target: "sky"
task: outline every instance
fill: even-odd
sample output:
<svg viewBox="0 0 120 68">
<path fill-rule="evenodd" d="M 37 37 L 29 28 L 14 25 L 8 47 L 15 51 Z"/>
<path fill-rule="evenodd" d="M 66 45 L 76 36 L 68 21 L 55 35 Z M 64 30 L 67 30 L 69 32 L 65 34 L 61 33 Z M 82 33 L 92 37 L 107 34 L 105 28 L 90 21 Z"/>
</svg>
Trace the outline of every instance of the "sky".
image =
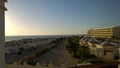
<svg viewBox="0 0 120 68">
<path fill-rule="evenodd" d="M 8 36 L 27 35 L 71 35 L 86 34 L 88 29 L 94 28 L 116 26 L 120 25 L 120 0 L 8 0 L 8 2 L 6 4 L 8 11 L 5 12 L 5 35 Z"/>
</svg>

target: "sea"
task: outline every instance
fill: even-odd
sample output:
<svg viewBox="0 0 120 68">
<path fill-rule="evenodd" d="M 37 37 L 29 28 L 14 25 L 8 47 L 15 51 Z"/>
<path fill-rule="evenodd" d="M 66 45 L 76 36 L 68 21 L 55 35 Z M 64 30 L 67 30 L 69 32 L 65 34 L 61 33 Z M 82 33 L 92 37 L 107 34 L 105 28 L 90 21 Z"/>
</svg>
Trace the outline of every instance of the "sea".
<svg viewBox="0 0 120 68">
<path fill-rule="evenodd" d="M 72 35 L 36 35 L 34 36 L 5 36 L 5 42 L 7 42 L 15 40 L 19 40 L 31 38 L 33 39 L 38 38 L 55 38 L 53 37 L 57 38 L 62 37 L 74 36 Z"/>
</svg>

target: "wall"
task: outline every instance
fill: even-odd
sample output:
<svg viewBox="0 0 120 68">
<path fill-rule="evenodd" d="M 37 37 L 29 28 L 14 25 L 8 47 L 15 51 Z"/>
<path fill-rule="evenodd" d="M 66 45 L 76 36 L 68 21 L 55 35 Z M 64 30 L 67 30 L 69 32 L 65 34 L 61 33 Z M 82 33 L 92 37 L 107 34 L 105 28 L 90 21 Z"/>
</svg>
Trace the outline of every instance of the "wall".
<svg viewBox="0 0 120 68">
<path fill-rule="evenodd" d="M 0 68 L 4 68 L 5 63 L 4 60 L 5 62 L 4 57 L 4 43 L 5 37 L 4 39 L 5 35 L 4 25 L 5 19 L 4 21 L 5 17 L 4 13 L 5 15 L 4 10 L 5 12 L 4 1 L 6 0 L 0 0 Z"/>
<path fill-rule="evenodd" d="M 120 64 L 120 62 L 109 62 L 111 63 L 106 63 L 96 64 L 88 65 L 75 67 L 69 67 L 72 68 L 118 68 L 118 64 Z"/>
</svg>

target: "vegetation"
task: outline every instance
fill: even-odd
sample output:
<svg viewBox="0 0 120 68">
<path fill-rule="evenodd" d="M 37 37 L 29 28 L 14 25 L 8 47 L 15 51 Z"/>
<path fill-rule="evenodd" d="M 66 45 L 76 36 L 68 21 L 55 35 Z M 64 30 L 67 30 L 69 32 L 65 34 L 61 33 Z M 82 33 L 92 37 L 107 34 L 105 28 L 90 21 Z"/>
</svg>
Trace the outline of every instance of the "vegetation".
<svg viewBox="0 0 120 68">
<path fill-rule="evenodd" d="M 76 36 L 74 36 L 66 38 L 66 47 L 69 52 L 75 57 L 78 58 L 79 56 L 78 51 L 79 53 L 79 43 L 80 37 Z"/>
<path fill-rule="evenodd" d="M 90 57 L 90 54 L 88 46 L 80 46 L 78 52 L 79 55 L 82 62 L 85 58 L 86 59 Z"/>
<path fill-rule="evenodd" d="M 79 41 L 82 37 L 77 36 L 74 36 L 67 38 L 66 45 L 66 47 L 68 50 L 73 56 L 74 57 L 82 60 L 89 57 L 90 55 L 89 48 L 86 46 L 80 46 Z"/>
<path fill-rule="evenodd" d="M 66 40 L 66 48 L 73 56 L 73 57 L 78 59 L 79 61 L 80 59 L 79 63 L 89 63 L 87 62 L 92 63 L 102 63 L 103 61 L 98 58 L 94 55 L 91 55 L 89 49 L 89 47 L 88 46 L 84 46 L 79 44 L 79 40 L 83 37 L 73 36 L 72 37 L 68 37 Z M 101 40 L 103 40 L 102 38 Z"/>
<path fill-rule="evenodd" d="M 41 50 L 39 49 L 35 50 L 31 55 L 27 56 L 24 57 L 20 62 L 20 64 L 24 64 L 22 63 L 27 62 L 27 64 L 32 65 L 34 65 L 35 66 L 37 62 L 37 60 L 36 59 L 50 50 L 54 48 L 62 42 L 62 38 L 58 38 L 60 39 L 57 39 L 51 42 L 51 46 L 50 44 L 48 47 Z"/>
<path fill-rule="evenodd" d="M 28 62 L 27 60 L 27 64 L 32 65 L 34 65 L 35 66 L 37 62 L 38 61 L 33 60 L 29 60 Z"/>
<path fill-rule="evenodd" d="M 114 59 L 117 60 L 119 59 L 119 56 L 115 56 Z"/>
</svg>

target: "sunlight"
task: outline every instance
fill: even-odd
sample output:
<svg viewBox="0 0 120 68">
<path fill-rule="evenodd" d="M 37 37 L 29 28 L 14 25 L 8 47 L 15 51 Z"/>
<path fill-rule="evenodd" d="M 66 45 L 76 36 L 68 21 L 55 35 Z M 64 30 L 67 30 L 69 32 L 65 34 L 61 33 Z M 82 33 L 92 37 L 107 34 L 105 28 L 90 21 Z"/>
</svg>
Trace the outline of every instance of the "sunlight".
<svg viewBox="0 0 120 68">
<path fill-rule="evenodd" d="M 14 27 L 12 19 L 6 15 L 5 20 L 5 36 L 11 35 L 15 33 L 16 29 Z"/>
<path fill-rule="evenodd" d="M 5 35 L 11 35 L 13 33 L 12 30 L 12 26 L 10 24 L 10 20 L 9 22 L 7 18 L 5 21 Z"/>
<path fill-rule="evenodd" d="M 9 31 L 9 26 L 7 22 L 5 22 L 5 35 L 7 35 L 8 34 L 10 30 Z"/>
</svg>

